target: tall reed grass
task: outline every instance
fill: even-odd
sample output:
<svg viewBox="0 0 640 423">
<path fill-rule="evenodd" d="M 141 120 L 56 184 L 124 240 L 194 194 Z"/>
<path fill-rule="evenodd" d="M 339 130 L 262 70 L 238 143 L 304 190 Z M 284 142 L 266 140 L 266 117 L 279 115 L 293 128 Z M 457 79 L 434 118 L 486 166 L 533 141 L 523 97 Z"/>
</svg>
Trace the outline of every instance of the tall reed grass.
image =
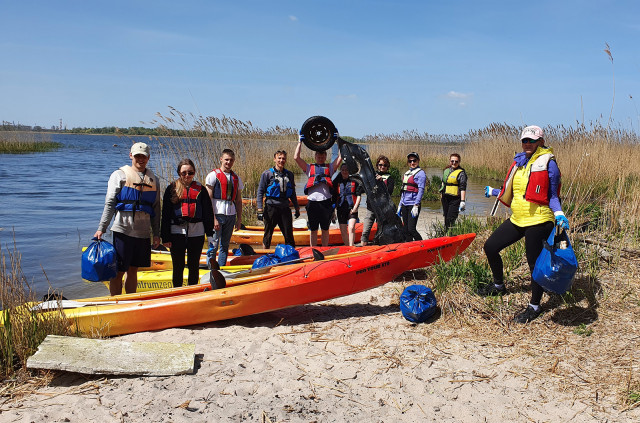
<svg viewBox="0 0 640 423">
<path fill-rule="evenodd" d="M 574 126 L 544 126 L 546 145 L 552 147 L 563 175 L 561 195 L 565 212 L 575 228 L 599 233 L 608 238 L 624 238 L 636 244 L 640 239 L 640 168 L 634 165 L 640 161 L 639 137 L 636 133 L 610 126 L 604 127 L 596 122 L 588 125 L 580 124 Z M 207 117 L 185 114 L 171 108 L 166 115 L 159 114 L 152 123 L 166 131 L 167 135 L 153 138 L 158 142 L 161 159 L 160 176 L 168 181 L 175 178 L 175 164 L 184 157 L 189 157 L 197 164 L 197 180 L 203 181 L 207 173 L 219 166 L 219 159 L 222 149 L 231 147 L 236 153 L 235 171 L 242 177 L 246 187 L 242 196 L 251 197 L 255 195 L 260 174 L 272 165 L 273 151 L 285 148 L 289 153 L 289 168 L 297 172 L 292 156 L 297 140 L 297 129 L 277 126 L 265 130 L 254 127 L 251 122 L 227 117 Z M 382 134 L 368 135 L 357 141 L 364 145 L 373 161 L 380 154 L 387 155 L 400 176 L 406 166 L 406 155 L 413 150 L 420 154 L 422 166 L 444 167 L 451 153 L 456 152 L 462 155 L 462 163 L 470 178 L 487 177 L 495 179 L 496 188 L 500 186 L 515 153 L 522 151 L 519 137 L 522 127 L 494 122 L 487 127 L 460 135 L 438 135 L 408 131 L 387 135 Z M 438 181 L 434 179 L 427 193 L 427 200 L 437 200 Z M 307 161 L 313 160 L 313 152 L 303 149 Z"/>
<path fill-rule="evenodd" d="M 564 210 L 576 229 L 599 233 L 606 238 L 623 238 L 630 242 L 638 243 L 640 239 L 640 167 L 635 165 L 640 159 L 640 137 L 634 132 L 609 126 L 605 127 L 596 122 L 588 125 L 579 124 L 574 127 L 561 125 L 544 127 L 546 145 L 552 147 L 562 174 L 562 188 L 561 195 Z M 366 136 L 362 140 L 372 158 L 384 153 L 400 168 L 406 161 L 406 153 L 413 151 L 419 152 L 422 166 L 445 166 L 450 153 L 456 152 L 462 155 L 462 164 L 470 178 L 479 177 L 495 179 L 496 187 L 500 186 L 514 155 L 522 150 L 519 138 L 523 126 L 494 123 L 484 128 L 456 136 L 445 136 L 407 131 L 399 134 Z"/>
<path fill-rule="evenodd" d="M 157 113 L 157 119 L 152 122 L 161 130 L 165 131 L 165 136 L 153 137 L 158 143 L 162 166 L 158 170 L 159 176 L 167 180 L 172 180 L 177 177 L 175 167 L 182 158 L 191 158 L 196 166 L 196 179 L 204 183 L 206 175 L 214 169 L 219 167 L 222 150 L 228 148 L 235 152 L 236 159 L 233 169 L 242 179 L 245 187 L 243 193 L 243 197 L 255 197 L 260 176 L 263 171 L 273 166 L 273 155 L 276 150 L 286 150 L 288 154 L 288 168 L 294 170 L 293 154 L 297 141 L 297 131 L 291 128 L 276 126 L 265 130 L 254 127 L 250 121 L 244 121 L 224 116 L 220 118 L 211 116 L 205 117 L 182 113 L 171 107 L 167 115 Z M 171 135 L 178 129 L 181 136 Z"/>
<path fill-rule="evenodd" d="M 38 152 L 48 152 L 59 148 L 62 144 L 51 141 L 49 134 L 36 133 L 32 132 L 24 132 L 0 131 L 0 154 L 24 154 Z"/>
<path fill-rule="evenodd" d="M 70 335 L 69 323 L 60 310 L 48 313 L 37 313 L 30 310 L 30 305 L 36 301 L 34 292 L 31 288 L 21 269 L 20 260 L 20 255 L 15 247 L 12 251 L 5 252 L 0 244 L 0 379 L 10 375 L 19 368 L 26 368 L 27 358 L 32 355 L 40 344 L 48 334 L 65 335 Z"/>
</svg>

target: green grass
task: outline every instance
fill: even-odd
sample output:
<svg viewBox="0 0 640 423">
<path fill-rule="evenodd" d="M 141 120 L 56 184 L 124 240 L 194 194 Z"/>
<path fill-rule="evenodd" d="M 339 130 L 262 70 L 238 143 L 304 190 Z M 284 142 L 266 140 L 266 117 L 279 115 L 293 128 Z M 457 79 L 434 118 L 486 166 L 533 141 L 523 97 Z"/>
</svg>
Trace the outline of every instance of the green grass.
<svg viewBox="0 0 640 423">
<path fill-rule="evenodd" d="M 593 330 L 584 323 L 580 323 L 573 331 L 573 333 L 580 336 L 587 337 L 591 336 L 593 334 Z"/>
<path fill-rule="evenodd" d="M 630 404 L 634 404 L 640 402 L 640 388 L 637 390 L 631 390 L 628 392 L 627 399 L 629 403 Z"/>
<path fill-rule="evenodd" d="M 47 152 L 55 150 L 61 147 L 61 144 L 50 140 L 47 134 L 15 132 L 0 132 L 0 154 L 24 154 L 42 152 Z"/>
</svg>

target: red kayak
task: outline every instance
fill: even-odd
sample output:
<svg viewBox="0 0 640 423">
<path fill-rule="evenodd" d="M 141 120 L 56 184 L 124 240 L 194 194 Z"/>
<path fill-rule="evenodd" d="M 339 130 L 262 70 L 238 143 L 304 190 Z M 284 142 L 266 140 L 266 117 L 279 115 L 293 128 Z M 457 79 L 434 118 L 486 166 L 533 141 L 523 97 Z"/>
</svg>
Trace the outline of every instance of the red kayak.
<svg viewBox="0 0 640 423">
<path fill-rule="evenodd" d="M 213 290 L 208 286 L 183 287 L 154 292 L 154 299 L 146 299 L 137 293 L 112 297 L 77 300 L 68 303 L 62 307 L 78 307 L 64 311 L 75 330 L 84 333 L 97 333 L 107 336 L 198 324 L 256 314 L 348 295 L 379 286 L 394 279 L 405 271 L 449 260 L 466 249 L 475 237 L 475 233 L 458 236 L 388 245 L 368 253 L 348 258 L 312 262 L 299 266 L 293 265 L 289 271 L 275 275 L 266 274 L 263 280 L 253 278 L 250 282 L 234 281 L 225 288 Z"/>
</svg>

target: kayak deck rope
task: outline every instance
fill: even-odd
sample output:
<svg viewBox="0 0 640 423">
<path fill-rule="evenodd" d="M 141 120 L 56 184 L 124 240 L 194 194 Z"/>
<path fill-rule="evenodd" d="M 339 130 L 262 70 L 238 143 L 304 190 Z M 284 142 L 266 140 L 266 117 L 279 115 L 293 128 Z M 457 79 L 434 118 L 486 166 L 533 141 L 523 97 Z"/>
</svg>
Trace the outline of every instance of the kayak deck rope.
<svg viewBox="0 0 640 423">
<path fill-rule="evenodd" d="M 347 268 L 351 268 L 352 266 L 350 262 L 350 258 L 347 258 L 343 259 L 339 259 L 327 261 L 323 261 L 313 262 L 313 264 L 309 264 L 304 266 L 303 270 L 304 276 L 304 278 L 307 278 L 311 273 L 312 272 L 321 266 L 328 263 L 333 263 L 338 262 L 344 264 Z M 313 267 L 307 271 L 309 272 L 306 271 L 307 267 Z"/>
</svg>

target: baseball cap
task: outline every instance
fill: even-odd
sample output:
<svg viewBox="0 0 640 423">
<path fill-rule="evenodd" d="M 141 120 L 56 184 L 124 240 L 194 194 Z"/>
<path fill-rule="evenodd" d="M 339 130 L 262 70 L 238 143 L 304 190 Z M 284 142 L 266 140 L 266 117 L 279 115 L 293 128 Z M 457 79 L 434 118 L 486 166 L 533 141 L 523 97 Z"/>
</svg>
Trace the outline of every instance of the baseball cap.
<svg viewBox="0 0 640 423">
<path fill-rule="evenodd" d="M 535 140 L 537 140 L 541 138 L 544 138 L 544 133 L 542 129 L 538 126 L 528 126 L 523 129 L 521 136 L 521 140 L 528 138 Z"/>
<path fill-rule="evenodd" d="M 409 157 L 413 156 L 417 158 L 419 161 L 420 159 L 420 158 L 418 154 L 419 153 L 413 152 L 412 152 L 407 155 L 407 159 L 409 159 Z"/>
<path fill-rule="evenodd" d="M 138 142 L 138 143 L 133 144 L 130 151 L 132 156 L 134 156 L 138 154 L 142 154 L 148 157 L 149 157 L 150 153 L 150 148 L 147 144 L 142 142 Z"/>
</svg>

